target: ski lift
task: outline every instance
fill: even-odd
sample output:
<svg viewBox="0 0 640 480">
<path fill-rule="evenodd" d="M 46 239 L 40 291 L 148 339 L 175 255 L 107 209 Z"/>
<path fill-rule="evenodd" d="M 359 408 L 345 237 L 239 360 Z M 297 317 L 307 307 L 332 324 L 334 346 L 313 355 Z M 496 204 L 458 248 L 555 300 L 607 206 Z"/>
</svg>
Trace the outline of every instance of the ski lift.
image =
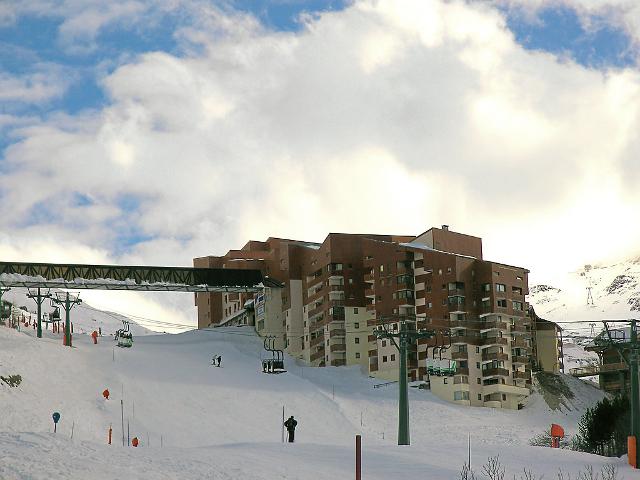
<svg viewBox="0 0 640 480">
<path fill-rule="evenodd" d="M 266 336 L 263 343 L 264 350 L 271 353 L 271 358 L 262 359 L 262 365 L 263 373 L 272 374 L 286 373 L 284 365 L 284 351 L 275 348 L 275 344 L 276 336 Z"/>
<path fill-rule="evenodd" d="M 130 330 L 129 321 L 123 320 L 123 328 L 116 331 L 114 338 L 117 342 L 117 346 L 125 348 L 130 348 L 133 344 L 133 336 Z"/>
</svg>

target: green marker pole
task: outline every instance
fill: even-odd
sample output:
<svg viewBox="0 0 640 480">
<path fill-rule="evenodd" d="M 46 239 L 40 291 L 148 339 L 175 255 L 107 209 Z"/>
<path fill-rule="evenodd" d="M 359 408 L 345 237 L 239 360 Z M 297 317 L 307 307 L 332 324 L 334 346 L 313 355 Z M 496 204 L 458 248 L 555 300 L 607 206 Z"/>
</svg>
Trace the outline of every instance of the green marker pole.
<svg viewBox="0 0 640 480">
<path fill-rule="evenodd" d="M 409 420 L 408 384 L 407 377 L 407 347 L 408 341 L 405 330 L 405 324 L 403 321 L 401 324 L 399 344 L 400 366 L 399 377 L 399 413 L 398 436 L 398 445 L 410 445 Z"/>
</svg>

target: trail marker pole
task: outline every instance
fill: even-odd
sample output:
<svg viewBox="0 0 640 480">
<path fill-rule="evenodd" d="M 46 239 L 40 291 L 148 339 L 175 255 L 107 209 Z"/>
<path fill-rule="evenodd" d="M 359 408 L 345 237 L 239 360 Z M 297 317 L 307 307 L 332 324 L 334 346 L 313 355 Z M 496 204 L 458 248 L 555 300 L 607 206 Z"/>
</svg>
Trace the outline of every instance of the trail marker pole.
<svg viewBox="0 0 640 480">
<path fill-rule="evenodd" d="M 71 437 L 69 438 L 73 439 L 74 429 L 75 425 L 75 421 L 72 422 L 72 426 Z"/>
<path fill-rule="evenodd" d="M 283 404 L 282 413 L 282 417 L 281 436 L 281 440 L 283 444 L 284 442 L 284 431 L 285 413 L 285 407 Z"/>
<path fill-rule="evenodd" d="M 355 471 L 355 480 L 361 480 L 361 435 L 356 435 L 355 440 L 356 452 L 356 457 L 355 462 L 356 460 Z"/>
<path fill-rule="evenodd" d="M 121 398 L 121 415 L 122 437 L 122 441 L 123 447 L 125 446 L 125 442 L 124 425 L 123 405 L 123 401 Z"/>
<path fill-rule="evenodd" d="M 60 418 L 60 413 L 56 412 L 54 412 L 52 416 L 52 417 L 54 424 L 54 433 L 56 433 L 57 429 L 57 423 L 59 422 Z"/>
</svg>

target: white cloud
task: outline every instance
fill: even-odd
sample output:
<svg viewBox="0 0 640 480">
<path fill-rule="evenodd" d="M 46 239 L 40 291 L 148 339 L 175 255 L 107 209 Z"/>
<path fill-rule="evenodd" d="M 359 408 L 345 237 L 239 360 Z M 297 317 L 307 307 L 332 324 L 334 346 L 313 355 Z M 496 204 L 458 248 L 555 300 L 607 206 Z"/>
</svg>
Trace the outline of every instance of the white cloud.
<svg viewBox="0 0 640 480">
<path fill-rule="evenodd" d="M 149 53 L 117 69 L 103 81 L 111 104 L 102 110 L 73 116 L 55 116 L 42 124 L 16 131 L 24 140 L 6 150 L 4 174 L 0 178 L 1 202 L 13 207 L 2 215 L 5 234 L 49 232 L 47 242 L 61 250 L 69 240 L 118 262 L 190 265 L 192 257 L 222 253 L 268 235 L 321 241 L 328 231 L 414 234 L 445 222 L 456 230 L 484 236 L 487 258 L 529 267 L 538 277 L 633 248 L 640 239 L 640 230 L 628 219 L 640 206 L 634 183 L 638 180 L 640 76 L 633 68 L 603 73 L 542 53 L 526 51 L 515 42 L 500 13 L 486 5 L 428 0 L 400 3 L 392 0 L 361 1 L 348 9 L 305 19 L 306 27 L 299 33 L 270 33 L 246 16 L 230 17 L 207 7 L 197 25 L 178 33 L 189 45 L 189 56 Z M 125 253 L 114 246 L 122 232 L 151 238 Z M 54 216 L 51 226 L 33 222 L 34 206 L 47 207 Z M 51 261 L 52 251 L 34 245 L 28 256 Z M 91 198 L 92 205 L 74 205 L 73 191 Z M 195 315 L 190 299 L 180 300 L 184 313 Z"/>
<path fill-rule="evenodd" d="M 51 65 L 36 67 L 36 71 L 19 75 L 11 74 L 0 71 L 0 102 L 7 104 L 7 102 L 25 104 L 40 104 L 62 96 L 66 91 L 72 80 L 69 76 L 69 72 L 65 72 L 59 67 Z"/>
</svg>

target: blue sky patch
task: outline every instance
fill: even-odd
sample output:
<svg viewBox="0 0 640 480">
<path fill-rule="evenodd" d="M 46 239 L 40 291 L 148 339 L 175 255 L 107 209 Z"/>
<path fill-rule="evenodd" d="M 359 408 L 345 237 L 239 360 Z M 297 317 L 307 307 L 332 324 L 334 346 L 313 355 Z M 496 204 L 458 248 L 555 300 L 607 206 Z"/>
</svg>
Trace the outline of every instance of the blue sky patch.
<svg viewBox="0 0 640 480">
<path fill-rule="evenodd" d="M 573 9 L 563 6 L 544 9 L 539 12 L 536 21 L 530 21 L 517 10 L 506 11 L 508 28 L 513 32 L 518 43 L 527 49 L 545 51 L 564 57 L 568 57 L 580 64 L 592 68 L 626 67 L 636 65 L 637 61 L 637 53 L 632 47 L 633 42 L 626 32 L 608 23 L 605 18 L 591 18 L 594 28 L 587 30 L 583 27 L 577 14 Z"/>
</svg>

